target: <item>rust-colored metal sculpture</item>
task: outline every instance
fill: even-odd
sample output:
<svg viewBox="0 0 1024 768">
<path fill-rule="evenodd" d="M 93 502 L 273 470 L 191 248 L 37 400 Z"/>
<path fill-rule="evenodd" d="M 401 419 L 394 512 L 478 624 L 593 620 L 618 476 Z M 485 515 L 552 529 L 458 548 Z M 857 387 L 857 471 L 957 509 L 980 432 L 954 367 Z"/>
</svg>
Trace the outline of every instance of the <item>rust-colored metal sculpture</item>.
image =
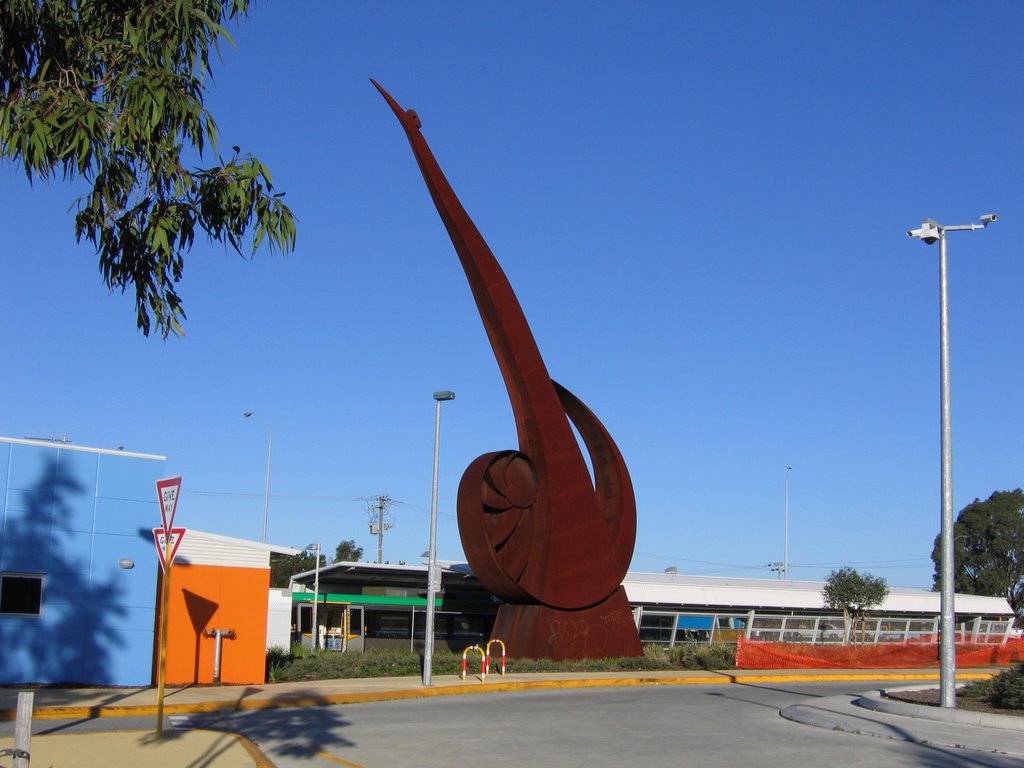
<svg viewBox="0 0 1024 768">
<path fill-rule="evenodd" d="M 421 123 L 415 111 L 403 109 L 377 82 L 373 81 L 397 116 L 409 140 L 431 196 L 458 253 L 507 388 L 517 427 L 520 448 L 484 454 L 468 466 L 458 490 L 458 518 L 463 548 L 479 582 L 505 603 L 500 609 L 492 635 L 505 641 L 510 656 L 562 659 L 642 655 L 642 647 L 621 582 L 627 570 L 635 541 L 636 511 L 631 479 L 616 445 L 597 417 L 574 395 L 551 379 L 523 312 L 505 274 L 449 184 L 420 131 Z M 587 448 L 594 474 L 593 481 L 569 421 Z"/>
</svg>

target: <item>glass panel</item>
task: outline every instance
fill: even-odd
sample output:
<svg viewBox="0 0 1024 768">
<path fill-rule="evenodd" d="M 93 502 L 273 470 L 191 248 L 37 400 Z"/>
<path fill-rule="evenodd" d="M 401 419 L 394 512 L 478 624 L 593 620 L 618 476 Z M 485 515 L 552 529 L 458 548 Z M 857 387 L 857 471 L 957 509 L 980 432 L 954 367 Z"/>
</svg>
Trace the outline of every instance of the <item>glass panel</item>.
<svg viewBox="0 0 1024 768">
<path fill-rule="evenodd" d="M 676 642 L 695 643 L 708 643 L 710 640 L 710 630 L 692 629 L 677 629 L 675 637 Z"/>
<path fill-rule="evenodd" d="M 465 616 L 453 616 L 450 636 L 454 644 L 464 647 L 476 644 L 483 646 L 487 640 L 485 620 L 481 617 Z"/>
<path fill-rule="evenodd" d="M 816 642 L 820 644 L 838 644 L 842 643 L 843 635 L 843 631 L 841 626 L 837 627 L 832 623 L 822 622 L 817 633 Z"/>
<path fill-rule="evenodd" d="M 641 642 L 671 643 L 675 621 L 675 614 L 652 614 L 644 613 L 639 630 Z"/>
<path fill-rule="evenodd" d="M 812 639 L 812 632 L 792 631 L 785 631 L 783 634 L 783 642 L 800 643 L 810 643 Z"/>
<path fill-rule="evenodd" d="M 408 639 L 410 630 L 410 614 L 407 613 L 368 611 L 367 622 L 368 627 L 367 636 L 373 638 Z"/>
<path fill-rule="evenodd" d="M 813 630 L 816 624 L 816 617 L 786 617 L 785 629 L 790 630 L 796 630 L 798 629 Z"/>
</svg>

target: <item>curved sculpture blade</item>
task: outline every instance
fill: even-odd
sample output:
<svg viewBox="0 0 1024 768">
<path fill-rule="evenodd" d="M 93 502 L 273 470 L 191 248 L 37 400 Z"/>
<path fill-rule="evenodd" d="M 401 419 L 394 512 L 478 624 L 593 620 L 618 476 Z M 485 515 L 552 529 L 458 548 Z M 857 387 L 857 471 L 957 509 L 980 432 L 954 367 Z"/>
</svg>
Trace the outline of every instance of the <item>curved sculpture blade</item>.
<svg viewBox="0 0 1024 768">
<path fill-rule="evenodd" d="M 537 602 L 560 609 L 579 609 L 597 604 L 616 591 L 627 569 L 635 539 L 636 514 L 632 486 L 622 456 L 602 424 L 580 400 L 551 380 L 521 307 L 501 267 L 450 186 L 421 133 L 421 121 L 413 110 L 405 111 L 376 81 L 372 81 L 395 113 L 406 134 L 429 191 L 461 261 L 507 389 L 517 427 L 519 449 L 483 454 L 467 468 L 459 488 L 458 517 L 465 552 L 475 574 L 492 593 L 509 602 Z M 594 470 L 594 481 L 569 422 L 571 418 L 587 448 Z"/>
</svg>

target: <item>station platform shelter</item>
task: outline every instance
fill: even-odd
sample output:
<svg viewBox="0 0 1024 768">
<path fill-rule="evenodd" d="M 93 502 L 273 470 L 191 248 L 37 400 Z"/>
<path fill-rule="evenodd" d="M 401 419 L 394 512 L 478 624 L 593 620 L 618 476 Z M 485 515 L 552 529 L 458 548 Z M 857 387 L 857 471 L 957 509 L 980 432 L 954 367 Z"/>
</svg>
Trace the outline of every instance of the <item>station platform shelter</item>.
<svg viewBox="0 0 1024 768">
<path fill-rule="evenodd" d="M 623 581 L 642 643 L 672 646 L 682 643 L 721 643 L 743 639 L 818 644 L 841 643 L 851 635 L 840 614 L 823 609 L 822 582 L 716 577 L 629 572 Z M 415 650 L 422 646 L 426 616 L 427 566 L 337 562 L 292 578 L 293 640 L 312 646 L 313 586 L 318 576 L 317 611 L 318 646 L 329 650 L 352 651 L 391 647 Z M 441 587 L 435 611 L 435 639 L 456 651 L 487 641 L 500 603 L 477 581 L 467 563 L 441 562 Z M 937 636 L 940 609 L 938 592 L 920 589 L 892 587 L 886 601 L 856 628 L 856 643 L 902 642 Z M 1009 603 L 1003 598 L 958 594 L 955 599 L 958 634 L 965 642 L 998 644 L 1019 635 Z"/>
</svg>

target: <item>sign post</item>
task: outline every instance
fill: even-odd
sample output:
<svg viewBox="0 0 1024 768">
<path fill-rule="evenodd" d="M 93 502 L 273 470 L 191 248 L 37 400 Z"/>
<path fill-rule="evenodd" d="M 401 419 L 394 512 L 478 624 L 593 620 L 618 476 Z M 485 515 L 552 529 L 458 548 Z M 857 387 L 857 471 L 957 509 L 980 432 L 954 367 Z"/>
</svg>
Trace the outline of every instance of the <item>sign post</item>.
<svg viewBox="0 0 1024 768">
<path fill-rule="evenodd" d="M 162 528 L 153 529 L 155 543 L 162 571 L 160 638 L 159 647 L 158 691 L 156 736 L 160 740 L 163 736 L 163 714 L 166 671 L 169 589 L 171 567 L 175 553 L 185 534 L 185 529 L 173 527 L 182 478 L 178 477 L 165 479 L 156 481 L 156 488 L 161 510 Z"/>
</svg>

